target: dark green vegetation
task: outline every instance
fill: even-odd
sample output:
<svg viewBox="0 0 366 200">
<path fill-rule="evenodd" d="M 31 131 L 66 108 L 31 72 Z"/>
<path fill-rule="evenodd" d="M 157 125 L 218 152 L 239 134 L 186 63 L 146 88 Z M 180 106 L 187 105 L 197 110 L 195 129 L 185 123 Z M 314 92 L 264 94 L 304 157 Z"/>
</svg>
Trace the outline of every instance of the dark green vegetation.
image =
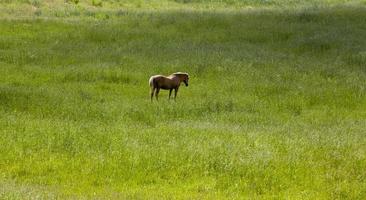
<svg viewBox="0 0 366 200">
<path fill-rule="evenodd" d="M 31 197 L 50 198 L 98 198 L 159 199 L 163 198 L 194 199 L 232 198 L 347 199 L 365 199 L 366 195 L 366 7 L 362 5 L 339 4 L 335 6 L 253 9 L 240 8 L 209 10 L 202 9 L 120 10 L 104 7 L 99 10 L 81 6 L 72 11 L 43 8 L 43 3 L 36 4 L 41 8 L 22 15 L 13 14 L 29 8 L 3 2 L 5 12 L 1 14 L 0 28 L 0 198 L 22 199 Z M 190 87 L 181 87 L 176 103 L 167 99 L 168 92 L 161 92 L 159 103 L 150 103 L 148 81 L 152 74 L 169 74 L 176 71 L 190 72 Z"/>
</svg>

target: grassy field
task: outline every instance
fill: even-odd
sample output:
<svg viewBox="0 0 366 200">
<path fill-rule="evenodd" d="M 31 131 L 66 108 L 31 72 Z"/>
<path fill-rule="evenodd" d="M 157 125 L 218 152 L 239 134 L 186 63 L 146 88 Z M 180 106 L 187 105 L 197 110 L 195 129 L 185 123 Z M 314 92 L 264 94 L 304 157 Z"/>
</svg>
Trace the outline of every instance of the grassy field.
<svg viewBox="0 0 366 200">
<path fill-rule="evenodd" d="M 272 0 L 220 0 L 86 1 L 58 1 L 22 0 L 16 1 L 0 0 L 0 199 L 231 199 L 366 199 L 366 1 L 330 0 L 326 1 Z M 177 71 L 184 71 L 190 74 L 190 86 L 181 88 L 176 101 L 168 101 L 166 91 L 160 92 L 160 102 L 150 102 L 148 80 L 153 74 L 169 74 Z"/>
</svg>

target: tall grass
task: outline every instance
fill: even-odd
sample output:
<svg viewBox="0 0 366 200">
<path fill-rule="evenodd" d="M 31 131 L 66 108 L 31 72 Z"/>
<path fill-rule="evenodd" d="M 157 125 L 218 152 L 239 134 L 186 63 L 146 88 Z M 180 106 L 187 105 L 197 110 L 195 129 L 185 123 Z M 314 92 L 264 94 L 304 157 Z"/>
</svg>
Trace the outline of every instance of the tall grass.
<svg viewBox="0 0 366 200">
<path fill-rule="evenodd" d="M 363 199 L 366 194 L 365 175 L 366 79 L 365 57 L 366 47 L 365 6 L 308 7 L 241 10 L 168 10 L 96 10 L 84 7 L 88 2 L 80 1 L 80 14 L 62 15 L 62 9 L 47 10 L 41 1 L 41 14 L 30 13 L 18 16 L 11 12 L 4 14 L 0 24 L 0 197 L 20 199 L 29 198 L 58 198 L 207 199 L 278 198 L 301 199 Z M 150 75 L 171 73 L 176 71 L 186 71 L 191 75 L 190 86 L 180 89 L 176 102 L 167 100 L 167 92 L 161 92 L 160 102 L 150 102 L 147 82 Z M 15 3 L 14 10 L 21 9 Z"/>
</svg>

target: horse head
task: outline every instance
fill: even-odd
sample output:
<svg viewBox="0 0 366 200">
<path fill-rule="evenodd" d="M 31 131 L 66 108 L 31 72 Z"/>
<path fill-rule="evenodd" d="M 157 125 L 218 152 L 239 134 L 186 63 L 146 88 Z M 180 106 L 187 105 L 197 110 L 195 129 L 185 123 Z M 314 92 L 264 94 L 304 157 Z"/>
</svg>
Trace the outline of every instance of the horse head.
<svg viewBox="0 0 366 200">
<path fill-rule="evenodd" d="M 183 83 L 184 81 L 184 83 L 187 87 L 188 85 L 189 76 L 188 73 L 182 72 L 176 72 L 178 73 L 174 73 L 174 75 L 177 75 L 180 79 Z"/>
</svg>

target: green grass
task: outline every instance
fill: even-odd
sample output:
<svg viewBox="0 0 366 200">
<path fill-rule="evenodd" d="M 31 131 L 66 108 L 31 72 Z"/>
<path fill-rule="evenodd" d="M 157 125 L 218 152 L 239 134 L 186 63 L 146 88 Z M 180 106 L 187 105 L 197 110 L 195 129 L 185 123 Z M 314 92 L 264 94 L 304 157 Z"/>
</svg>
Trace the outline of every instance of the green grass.
<svg viewBox="0 0 366 200">
<path fill-rule="evenodd" d="M 62 1 L 0 1 L 0 64 L 0 199 L 26 199 L 30 198 L 63 199 L 251 199 L 366 199 L 366 83 L 366 9 L 364 1 L 322 1 L 318 6 L 312 1 L 157 1 L 131 1 L 103 1 L 101 6 L 93 6 L 91 1 L 81 1 L 76 5 Z M 190 87 L 181 87 L 176 102 L 167 100 L 167 91 L 160 92 L 160 102 L 150 103 L 148 80 L 152 74 L 168 74 L 183 70 L 190 74 Z"/>
</svg>

